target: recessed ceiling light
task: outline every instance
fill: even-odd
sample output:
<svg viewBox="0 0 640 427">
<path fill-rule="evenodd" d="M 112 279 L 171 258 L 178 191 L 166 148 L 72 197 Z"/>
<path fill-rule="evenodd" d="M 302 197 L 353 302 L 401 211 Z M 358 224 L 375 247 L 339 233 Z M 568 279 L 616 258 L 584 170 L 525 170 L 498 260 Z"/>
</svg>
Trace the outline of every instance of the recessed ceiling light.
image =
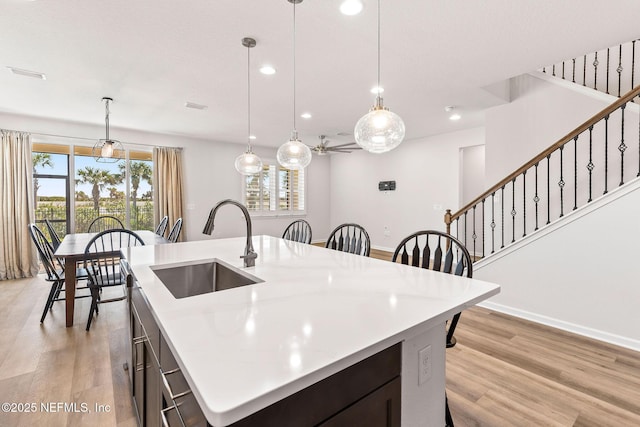
<svg viewBox="0 0 640 427">
<path fill-rule="evenodd" d="M 46 77 L 44 73 L 21 69 L 8 66 L 7 68 L 14 74 L 28 77 L 37 78 L 42 80 L 46 80 Z"/>
<path fill-rule="evenodd" d="M 344 0 L 340 6 L 340 10 L 342 14 L 350 16 L 356 15 L 361 12 L 363 8 L 363 4 L 361 0 Z"/>
<path fill-rule="evenodd" d="M 457 113 L 453 113 L 453 114 L 449 116 L 449 119 L 453 121 L 456 121 L 460 119 L 461 117 L 461 115 Z"/>
<path fill-rule="evenodd" d="M 305 119 L 309 119 L 313 116 L 310 113 L 306 112 L 301 114 L 301 117 Z"/>
<path fill-rule="evenodd" d="M 455 106 L 447 106 L 443 109 L 447 112 L 451 112 L 451 114 L 449 117 L 450 120 L 455 121 L 461 119 L 461 115 L 459 113 L 455 112 L 456 108 Z"/>
<path fill-rule="evenodd" d="M 271 75 L 275 74 L 276 71 L 275 68 L 269 65 L 265 65 L 260 68 L 260 72 L 263 74 L 267 75 Z"/>
<path fill-rule="evenodd" d="M 249 138 L 251 140 L 255 140 L 256 138 L 256 136 L 254 135 L 250 135 Z"/>
<path fill-rule="evenodd" d="M 208 106 L 191 102 L 187 102 L 184 104 L 186 108 L 190 108 L 200 110 L 205 110 L 209 107 Z"/>
<path fill-rule="evenodd" d="M 371 93 L 376 94 L 380 94 L 384 92 L 384 88 L 382 87 L 374 86 L 370 91 Z"/>
</svg>

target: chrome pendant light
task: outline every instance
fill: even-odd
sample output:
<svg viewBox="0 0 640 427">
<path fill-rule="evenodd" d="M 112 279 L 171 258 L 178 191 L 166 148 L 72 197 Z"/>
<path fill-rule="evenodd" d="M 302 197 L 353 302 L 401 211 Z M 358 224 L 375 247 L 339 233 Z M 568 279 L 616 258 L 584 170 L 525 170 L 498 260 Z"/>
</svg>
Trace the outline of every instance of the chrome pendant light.
<svg viewBox="0 0 640 427">
<path fill-rule="evenodd" d="M 397 147 L 403 141 L 405 134 L 405 126 L 403 120 L 396 114 L 383 105 L 380 86 L 380 0 L 378 0 L 378 11 L 377 28 L 378 36 L 377 40 L 378 46 L 378 62 L 377 66 L 378 72 L 377 78 L 378 80 L 376 101 L 374 106 L 367 114 L 360 118 L 355 127 L 354 134 L 356 142 L 364 149 L 372 153 L 382 153 L 387 152 Z"/>
<path fill-rule="evenodd" d="M 295 38 L 296 29 L 295 24 L 295 6 L 303 1 L 301 0 L 286 0 L 293 4 L 293 129 L 290 140 L 279 147 L 277 154 L 277 158 L 278 162 L 282 167 L 293 170 L 301 170 L 310 164 L 312 155 L 310 148 L 299 140 L 296 128 L 296 71 L 295 48 L 296 47 Z"/>
<path fill-rule="evenodd" d="M 256 46 L 256 40 L 252 38 L 247 37 L 242 39 L 242 45 L 247 47 L 247 61 L 248 65 L 247 69 L 248 99 L 247 103 L 248 107 L 248 136 L 247 151 L 237 157 L 235 161 L 235 167 L 238 172 L 244 175 L 252 175 L 260 172 L 262 168 L 262 160 L 252 151 L 251 142 L 251 96 L 250 73 L 250 49 Z"/>
<path fill-rule="evenodd" d="M 110 139 L 109 134 L 109 114 L 110 116 L 109 104 L 114 99 L 107 97 L 103 97 L 102 99 L 105 103 L 105 115 L 106 135 L 105 139 L 101 139 L 93 146 L 92 155 L 97 162 L 108 163 L 113 163 L 117 162 L 123 158 L 124 150 L 122 143 L 116 140 Z"/>
</svg>

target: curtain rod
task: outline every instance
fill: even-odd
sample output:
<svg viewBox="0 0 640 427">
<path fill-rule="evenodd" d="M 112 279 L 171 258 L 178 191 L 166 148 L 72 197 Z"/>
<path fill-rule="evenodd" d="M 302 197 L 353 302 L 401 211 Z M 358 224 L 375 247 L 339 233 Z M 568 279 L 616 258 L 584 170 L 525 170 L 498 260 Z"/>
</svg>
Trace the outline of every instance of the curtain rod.
<svg viewBox="0 0 640 427">
<path fill-rule="evenodd" d="M 52 134 L 35 132 L 31 132 L 19 130 L 6 129 L 2 128 L 0 130 L 4 131 L 13 132 L 25 132 L 32 135 L 61 138 L 81 140 L 90 141 L 95 141 L 100 138 L 91 138 L 71 136 Z M 153 147 L 164 148 L 172 148 L 182 150 L 184 147 L 177 147 L 161 146 L 157 145 L 133 142 L 124 142 L 127 144 L 133 145 Z"/>
</svg>

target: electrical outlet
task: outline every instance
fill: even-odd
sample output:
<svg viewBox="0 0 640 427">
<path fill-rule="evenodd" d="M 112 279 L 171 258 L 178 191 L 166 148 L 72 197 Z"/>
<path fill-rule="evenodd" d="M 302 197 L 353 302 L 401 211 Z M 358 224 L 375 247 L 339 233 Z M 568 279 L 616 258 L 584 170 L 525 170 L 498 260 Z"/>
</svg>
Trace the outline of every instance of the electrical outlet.
<svg viewBox="0 0 640 427">
<path fill-rule="evenodd" d="M 443 210 L 443 206 L 440 204 L 433 204 L 433 210 L 437 211 L 441 211 Z"/>
<path fill-rule="evenodd" d="M 385 226 L 384 229 L 384 236 L 389 237 L 391 233 L 390 234 L 390 230 L 388 226 Z"/>
<path fill-rule="evenodd" d="M 419 350 L 419 386 L 431 378 L 432 368 L 432 356 L 431 345 Z"/>
</svg>

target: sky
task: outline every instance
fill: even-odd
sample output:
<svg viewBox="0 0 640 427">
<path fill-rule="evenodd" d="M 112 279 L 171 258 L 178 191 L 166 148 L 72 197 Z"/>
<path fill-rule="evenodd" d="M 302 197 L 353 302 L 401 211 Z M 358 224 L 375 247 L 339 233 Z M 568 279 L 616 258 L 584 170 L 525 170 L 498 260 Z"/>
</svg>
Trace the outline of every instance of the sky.
<svg viewBox="0 0 640 427">
<path fill-rule="evenodd" d="M 50 154 L 53 167 L 46 167 L 38 166 L 35 173 L 53 175 L 66 175 L 67 171 L 67 155 L 59 154 Z M 39 178 L 40 189 L 38 191 L 38 196 L 65 196 L 64 181 L 56 179 L 47 179 Z M 89 156 L 75 156 L 75 172 L 88 166 L 95 168 L 106 170 L 112 173 L 119 173 L 118 163 L 97 163 L 94 158 Z M 77 184 L 74 191 L 82 191 L 91 197 L 92 185 L 88 184 Z M 138 197 L 150 190 L 151 186 L 146 181 L 142 180 L 138 189 Z M 124 182 L 115 186 L 120 191 L 124 192 L 125 188 Z M 108 197 L 109 193 L 106 188 L 101 192 L 101 196 Z"/>
</svg>

